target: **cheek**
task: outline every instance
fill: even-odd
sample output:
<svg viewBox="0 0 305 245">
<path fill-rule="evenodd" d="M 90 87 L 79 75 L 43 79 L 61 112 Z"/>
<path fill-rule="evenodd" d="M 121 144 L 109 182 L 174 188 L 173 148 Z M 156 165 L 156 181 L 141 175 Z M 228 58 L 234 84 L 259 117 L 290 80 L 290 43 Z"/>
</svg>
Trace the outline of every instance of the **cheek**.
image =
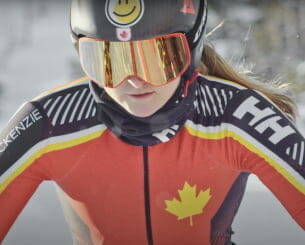
<svg viewBox="0 0 305 245">
<path fill-rule="evenodd" d="M 162 87 L 159 87 L 158 90 L 160 94 L 164 99 L 165 100 L 166 100 L 170 99 L 177 89 L 179 84 L 179 81 L 173 81 L 173 82 Z"/>
<path fill-rule="evenodd" d="M 121 96 L 120 95 L 119 91 L 115 90 L 117 89 L 109 88 L 104 88 L 107 94 L 113 99 L 117 102 L 119 102 Z"/>
</svg>

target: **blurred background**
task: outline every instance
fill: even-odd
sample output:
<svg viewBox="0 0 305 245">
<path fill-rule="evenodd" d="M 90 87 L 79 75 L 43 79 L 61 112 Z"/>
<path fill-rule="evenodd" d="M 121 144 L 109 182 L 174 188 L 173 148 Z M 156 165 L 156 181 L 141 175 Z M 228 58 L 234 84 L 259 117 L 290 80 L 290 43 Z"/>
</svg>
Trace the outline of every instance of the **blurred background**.
<svg viewBox="0 0 305 245">
<path fill-rule="evenodd" d="M 69 34 L 69 0 L 0 0 L 0 105 L 0 128 L 1 130 L 20 105 L 43 91 L 84 76 L 80 68 L 76 53 L 73 48 Z M 291 83 L 293 94 L 298 104 L 299 111 L 298 124 L 300 128 L 304 133 L 305 116 L 305 0 L 236 0 L 232 1 L 222 0 L 210 0 L 208 32 L 212 31 L 208 38 L 214 45 L 218 52 L 236 67 L 246 67 L 265 79 L 281 78 L 285 82 Z M 232 239 L 239 245 L 265 244 L 272 245 L 294 245 L 305 244 L 305 232 L 301 230 L 272 195 L 259 181 L 255 176 L 251 176 L 244 200 L 233 225 L 234 234 Z M 5 245 L 49 245 L 54 244 L 67 245 L 72 244 L 70 232 L 65 222 L 56 193 L 56 189 L 54 183 L 43 183 L 30 201 L 3 243 Z"/>
</svg>

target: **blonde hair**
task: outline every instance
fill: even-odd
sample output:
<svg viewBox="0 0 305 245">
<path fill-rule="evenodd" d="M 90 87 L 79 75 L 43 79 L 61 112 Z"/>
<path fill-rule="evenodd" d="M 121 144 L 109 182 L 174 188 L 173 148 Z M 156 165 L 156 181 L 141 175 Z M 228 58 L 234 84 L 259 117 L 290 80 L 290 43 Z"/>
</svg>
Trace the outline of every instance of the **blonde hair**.
<svg viewBox="0 0 305 245">
<path fill-rule="evenodd" d="M 205 75 L 209 75 L 217 77 L 237 83 L 247 88 L 256 90 L 260 92 L 270 99 L 273 103 L 279 107 L 287 116 L 294 120 L 296 115 L 295 107 L 295 103 L 291 98 L 284 94 L 284 88 L 283 84 L 279 85 L 268 83 L 267 84 L 260 82 L 258 82 L 248 76 L 243 72 L 239 72 L 235 69 L 218 54 L 210 45 L 206 44 L 201 57 L 201 63 L 198 70 Z"/>
</svg>

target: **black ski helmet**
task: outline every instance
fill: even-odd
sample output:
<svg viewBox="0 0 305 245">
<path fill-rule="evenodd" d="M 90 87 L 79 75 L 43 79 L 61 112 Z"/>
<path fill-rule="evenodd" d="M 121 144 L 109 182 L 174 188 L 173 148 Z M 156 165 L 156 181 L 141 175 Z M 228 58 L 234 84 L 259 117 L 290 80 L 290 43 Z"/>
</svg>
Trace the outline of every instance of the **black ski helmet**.
<svg viewBox="0 0 305 245">
<path fill-rule="evenodd" d="M 192 58 L 191 65 L 187 73 L 191 76 L 195 69 L 199 63 L 204 42 L 204 36 L 207 18 L 207 0 L 72 0 L 71 11 L 71 28 L 72 36 L 76 43 L 79 38 L 85 36 L 110 41 L 122 41 L 119 35 L 124 35 L 124 30 L 130 31 L 130 37 L 127 41 L 143 40 L 178 32 L 186 34 Z"/>
</svg>

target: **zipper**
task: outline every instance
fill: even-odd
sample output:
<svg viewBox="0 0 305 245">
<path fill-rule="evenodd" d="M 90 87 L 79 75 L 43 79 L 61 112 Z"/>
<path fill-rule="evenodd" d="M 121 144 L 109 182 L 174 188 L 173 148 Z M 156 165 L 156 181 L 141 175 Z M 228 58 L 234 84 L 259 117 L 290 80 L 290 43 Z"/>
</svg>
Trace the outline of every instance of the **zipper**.
<svg viewBox="0 0 305 245">
<path fill-rule="evenodd" d="M 148 148 L 149 147 L 145 146 L 143 148 L 143 153 L 144 173 L 144 185 L 145 205 L 145 209 L 146 225 L 146 229 L 148 245 L 153 245 L 153 240 L 152 231 L 151 220 L 150 201 L 150 196 L 149 177 L 149 171 L 148 152 Z"/>
</svg>

